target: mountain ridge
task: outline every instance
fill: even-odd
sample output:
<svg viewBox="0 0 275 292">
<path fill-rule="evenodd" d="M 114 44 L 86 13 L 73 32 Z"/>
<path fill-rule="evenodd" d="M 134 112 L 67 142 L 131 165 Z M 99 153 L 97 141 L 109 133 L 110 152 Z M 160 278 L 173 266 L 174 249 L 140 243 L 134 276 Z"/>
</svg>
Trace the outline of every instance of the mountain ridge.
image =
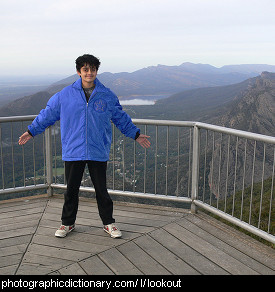
<svg viewBox="0 0 275 292">
<path fill-rule="evenodd" d="M 186 62 L 178 66 L 159 65 L 146 67 L 135 71 L 131 73 L 127 72 L 114 73 L 106 72 L 99 74 L 98 75 L 99 80 L 107 87 L 111 88 L 120 98 L 131 95 L 156 94 L 174 94 L 181 91 L 196 88 L 215 86 L 227 85 L 240 82 L 252 77 L 259 75 L 262 71 L 268 71 L 275 72 L 275 66 L 271 65 L 260 64 L 232 65 L 228 65 L 218 68 L 208 64 L 197 64 Z M 65 86 L 71 84 L 79 78 L 78 74 L 74 74 L 53 84 L 48 90 L 50 92 L 59 91 Z"/>
</svg>

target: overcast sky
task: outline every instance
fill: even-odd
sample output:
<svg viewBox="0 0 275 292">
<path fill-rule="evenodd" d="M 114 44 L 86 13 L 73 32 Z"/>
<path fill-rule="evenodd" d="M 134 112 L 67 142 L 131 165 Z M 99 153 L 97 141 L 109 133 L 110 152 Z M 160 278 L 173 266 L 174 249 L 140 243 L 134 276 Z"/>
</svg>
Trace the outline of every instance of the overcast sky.
<svg viewBox="0 0 275 292">
<path fill-rule="evenodd" d="M 229 64 L 268 64 L 275 65 L 275 0 L 118 0 L 0 0 L 0 61 L 1 75 L 32 75 L 57 74 L 70 75 L 75 73 L 75 59 L 86 52 L 99 57 L 102 63 L 99 73 L 108 71 L 113 73 L 124 71 L 131 72 L 142 68 L 159 64 L 170 65 L 178 65 L 187 62 L 210 64 L 217 67 Z"/>
</svg>

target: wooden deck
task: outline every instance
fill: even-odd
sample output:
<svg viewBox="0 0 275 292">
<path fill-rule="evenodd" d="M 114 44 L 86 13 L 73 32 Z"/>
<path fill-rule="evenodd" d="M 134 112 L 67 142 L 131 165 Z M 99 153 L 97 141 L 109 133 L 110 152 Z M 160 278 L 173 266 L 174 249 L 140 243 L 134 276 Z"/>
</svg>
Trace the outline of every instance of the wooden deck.
<svg viewBox="0 0 275 292">
<path fill-rule="evenodd" d="M 0 203 L 0 275 L 44 274 L 59 275 L 95 275 L 99 274 L 110 275 L 143 275 L 165 275 L 234 274 L 275 274 L 275 250 L 262 244 L 248 236 L 202 213 L 194 215 L 185 210 L 162 207 L 116 202 L 114 208 L 114 214 L 118 225 L 123 233 L 123 237 L 119 239 L 112 239 L 103 230 L 94 199 L 81 199 L 76 225 L 76 229 L 65 238 L 61 239 L 54 236 L 56 229 L 60 224 L 60 216 L 63 202 L 63 198 L 59 196 L 45 197 L 9 201 Z"/>
</svg>

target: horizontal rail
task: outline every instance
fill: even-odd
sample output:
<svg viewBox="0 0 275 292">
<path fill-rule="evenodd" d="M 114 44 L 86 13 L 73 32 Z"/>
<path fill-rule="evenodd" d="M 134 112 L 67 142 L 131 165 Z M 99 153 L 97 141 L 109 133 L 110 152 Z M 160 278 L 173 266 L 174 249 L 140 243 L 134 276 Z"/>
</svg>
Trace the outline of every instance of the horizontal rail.
<svg viewBox="0 0 275 292">
<path fill-rule="evenodd" d="M 189 127 L 193 127 L 195 126 L 201 129 L 216 131 L 220 133 L 222 133 L 240 137 L 244 138 L 251 139 L 268 143 L 275 144 L 275 137 L 260 134 L 239 130 L 234 129 L 225 127 L 208 124 L 206 123 L 190 121 L 182 121 L 162 120 L 140 119 L 133 119 L 133 122 L 136 124 L 156 125 L 161 126 L 174 126 Z"/>
<path fill-rule="evenodd" d="M 14 116 L 4 117 L 0 117 L 0 123 L 11 122 L 15 122 L 20 121 L 18 122 L 25 121 L 31 121 L 35 119 L 37 115 L 27 115 L 25 116 Z"/>
<path fill-rule="evenodd" d="M 196 122 L 195 124 L 198 128 L 203 129 L 215 131 L 217 132 L 226 134 L 236 136 L 243 138 L 252 139 L 258 141 L 274 144 L 275 144 L 275 137 L 265 135 L 239 130 L 213 125 L 204 123 Z"/>
<path fill-rule="evenodd" d="M 172 126 L 189 127 L 194 127 L 196 123 L 197 122 L 187 121 L 181 121 L 165 120 L 161 120 L 143 119 L 132 119 L 133 123 L 137 124 L 141 124 L 159 126 Z"/>
<path fill-rule="evenodd" d="M 0 191 L 0 197 L 1 195 L 17 193 L 22 192 L 37 190 L 44 189 L 48 188 L 48 184 L 39 184 L 35 185 L 25 186 L 12 188 L 2 189 Z"/>
</svg>

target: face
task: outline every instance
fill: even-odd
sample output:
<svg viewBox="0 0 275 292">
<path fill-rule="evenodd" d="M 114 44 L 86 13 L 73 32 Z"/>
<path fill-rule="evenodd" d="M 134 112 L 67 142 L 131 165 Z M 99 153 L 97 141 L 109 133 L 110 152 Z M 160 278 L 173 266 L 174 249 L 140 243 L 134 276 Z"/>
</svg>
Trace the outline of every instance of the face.
<svg viewBox="0 0 275 292">
<path fill-rule="evenodd" d="M 80 77 L 81 75 L 83 85 L 89 86 L 87 85 L 93 85 L 94 82 L 96 78 L 97 74 L 97 72 L 96 67 L 92 66 L 88 65 L 90 64 L 85 64 L 82 68 L 81 66 L 80 73 L 78 70 L 77 73 Z"/>
</svg>

